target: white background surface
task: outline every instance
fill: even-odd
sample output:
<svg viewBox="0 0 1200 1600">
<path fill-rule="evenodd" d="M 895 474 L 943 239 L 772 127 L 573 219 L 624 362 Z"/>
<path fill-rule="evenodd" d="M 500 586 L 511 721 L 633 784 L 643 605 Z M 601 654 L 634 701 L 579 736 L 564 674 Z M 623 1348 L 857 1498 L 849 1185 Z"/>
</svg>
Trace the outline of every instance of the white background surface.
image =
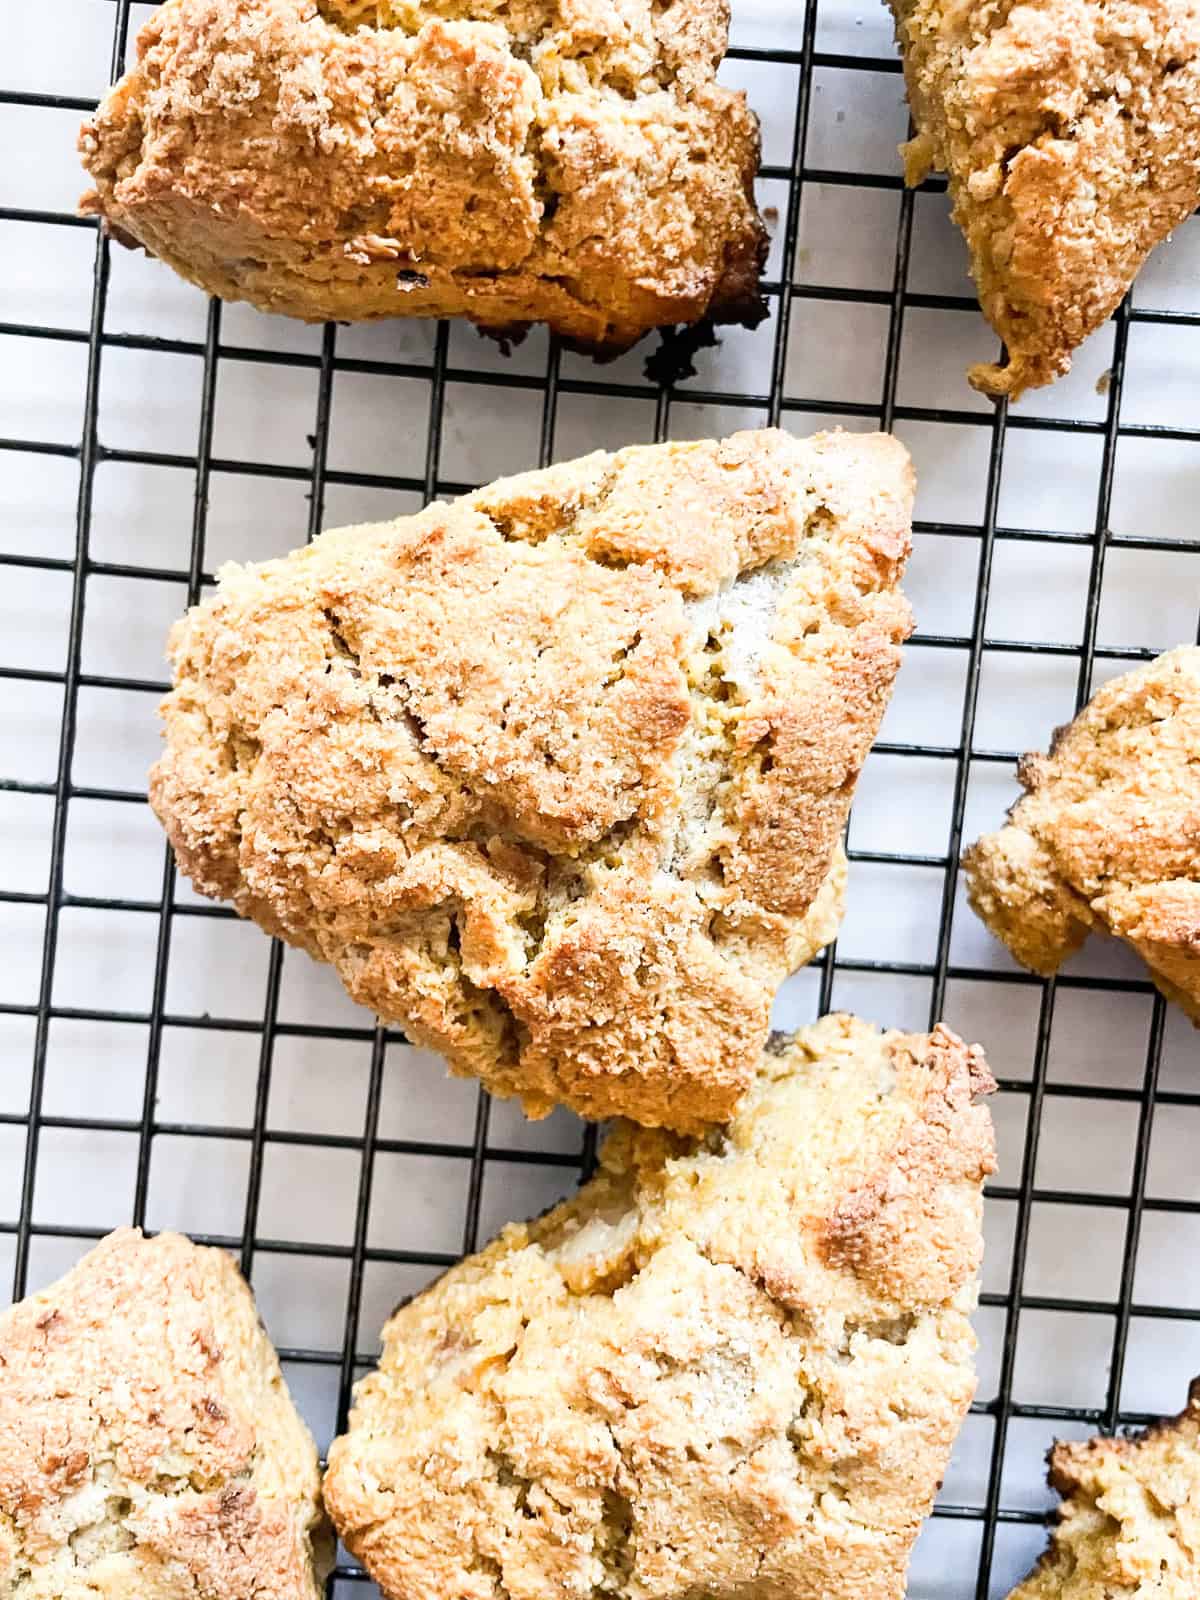
<svg viewBox="0 0 1200 1600">
<path fill-rule="evenodd" d="M 93 573 L 87 578 L 82 672 L 139 686 L 81 688 L 73 783 L 141 792 L 158 743 L 154 710 L 165 630 L 185 602 L 207 313 L 204 297 L 140 254 L 114 250 L 105 333 L 186 342 L 189 351 L 107 345 L 103 354 L 98 439 L 144 459 L 99 463 L 89 549 L 93 561 L 171 571 L 169 582 Z M 1103 1206 L 1033 1200 L 1024 1291 L 1110 1308 L 1020 1312 L 1012 1397 L 1022 1405 L 1103 1407 L 1112 1348 L 1139 1104 L 1154 1006 L 1137 961 L 1116 946 L 1094 942 L 1070 966 L 1054 1008 L 1034 1191 L 1110 1197 Z M 960 739 L 992 433 L 990 408 L 964 384 L 963 367 L 996 347 L 970 300 L 962 247 L 939 193 L 916 197 L 908 292 L 965 297 L 958 307 L 904 309 L 896 423 L 919 468 L 918 531 L 907 586 L 919 623 L 881 739 L 955 748 Z M 195 913 L 196 896 L 176 884 L 156 1118 L 243 1131 L 219 1138 L 154 1136 L 147 1224 L 236 1237 L 242 1228 L 270 943 L 252 927 Z M 75 798 L 68 810 L 64 885 L 68 895 L 142 902 L 144 910 L 62 910 L 43 1109 L 46 1116 L 130 1124 L 140 1120 L 149 1031 L 146 1021 L 96 1022 L 86 1012 L 149 1013 L 165 861 L 161 836 L 145 805 Z M 1103 422 L 1112 326 L 1081 350 L 1070 378 L 1011 409 L 985 638 L 1078 647 L 1083 633 L 1104 435 L 1021 427 L 1028 416 Z M 342 1030 L 336 1039 L 280 1035 L 274 1047 L 258 1237 L 350 1247 L 370 1055 L 370 1018 L 346 1000 L 330 974 L 290 951 L 283 962 L 278 1019 Z M 282 552 L 304 540 L 322 332 L 233 306 L 222 316 L 205 567 Z M 796 283 L 891 294 L 900 204 L 895 147 L 907 124 L 897 75 L 817 67 L 804 166 L 866 180 L 802 184 Z M 1105 561 L 1094 682 L 1123 668 L 1104 649 L 1168 647 L 1197 637 L 1200 446 L 1144 433 L 1119 437 L 1110 518 L 1114 534 L 1166 542 L 1162 549 L 1113 548 Z M 894 1025 L 927 1025 L 944 868 L 855 862 L 838 961 L 903 963 L 903 975 L 837 968 L 833 1004 Z M 1200 1047 L 1180 1013 L 1166 1012 L 1160 1088 L 1197 1097 L 1155 1113 L 1133 1302 L 1200 1311 L 1200 1215 L 1155 1209 L 1156 1200 L 1200 1200 Z M 40 671 L 39 681 L 0 679 L 0 778 L 54 781 L 72 573 L 1 565 L 0 665 Z M 419 505 L 419 493 L 337 481 L 338 474 L 424 477 L 431 378 L 337 370 L 333 382 L 325 525 L 385 516 Z M 985 1047 L 1008 1091 L 995 1102 L 1004 1189 L 1019 1187 L 1041 984 L 988 981 L 1016 970 L 959 897 L 954 901 L 945 1018 Z M 784 379 L 790 429 L 878 424 L 890 307 L 800 296 L 793 303 Z M 61 0 L 52 6 L 0 7 L 0 89 L 95 97 L 107 79 L 113 0 Z M 0 324 L 86 331 L 90 315 L 94 233 L 57 224 L 0 220 Z M 130 1218 L 139 1136 L 125 1129 L 42 1130 L 33 1211 L 34 1226 L 104 1229 Z M 864 772 L 849 836 L 855 850 L 944 856 L 958 760 L 875 753 Z M 537 463 L 544 393 L 454 381 L 446 384 L 439 484 L 475 482 Z M 367 1238 L 370 1249 L 454 1252 L 462 1246 L 467 1158 L 379 1154 Z M 1079 656 L 984 650 L 973 747 L 1010 753 L 1041 744 L 1075 706 Z M 80 443 L 86 342 L 0 335 L 0 440 Z M 730 332 L 669 403 L 668 435 L 718 434 L 763 422 L 776 334 L 774 316 L 753 333 Z M 69 212 L 84 184 L 73 151 L 78 112 L 0 103 L 0 206 Z M 284 1348 L 341 1351 L 348 1260 L 261 1252 L 252 1276 L 271 1335 Z M 73 558 L 78 461 L 0 448 L 0 553 Z M 1200 326 L 1131 325 L 1120 424 L 1200 428 Z M 0 1115 L 27 1113 L 44 905 L 4 902 L 0 916 Z M 555 457 L 654 437 L 657 396 L 642 376 L 652 341 L 605 369 L 566 355 L 562 375 L 640 387 L 639 396 L 559 394 Z M 477 1093 L 404 1045 L 388 1047 L 380 1135 L 470 1146 Z M 1200 1363 L 1200 1320 L 1134 1315 L 1120 1397 L 1126 1412 L 1177 1410 Z M 0 792 L 0 891 L 46 893 L 54 797 Z M 978 1520 L 935 1519 L 919 1544 L 909 1592 L 922 1600 L 973 1594 Z M 574 1168 L 491 1159 L 486 1166 L 480 1232 L 541 1208 L 574 1184 Z M 766 163 L 791 166 L 799 67 L 731 59 L 723 76 L 748 90 L 763 121 Z M 1200 312 L 1200 224 L 1193 220 L 1157 255 L 1136 286 L 1137 307 Z M 1001 1504 L 1012 1511 L 1047 1505 L 1041 1458 L 1057 1424 L 1028 1416 L 1010 1421 Z M 817 50 L 886 57 L 893 47 L 884 9 L 821 0 Z M 431 365 L 436 327 L 418 322 L 337 331 L 337 357 Z M 804 25 L 800 0 L 748 0 L 735 8 L 734 43 L 799 53 Z M 465 325 L 449 330 L 451 369 L 543 376 L 549 345 L 537 331 L 507 360 Z M 960 1507 L 984 1504 L 994 1421 L 977 1414 L 967 1422 L 942 1498 Z M 435 1269 L 368 1260 L 357 1350 L 371 1352 L 382 1316 Z M 497 1104 L 489 1145 L 577 1153 L 581 1127 L 563 1113 L 534 1126 Z M 997 824 L 1014 791 L 1012 763 L 971 762 L 964 838 Z M 337 1412 L 337 1365 L 289 1364 L 289 1380 L 323 1447 Z M 1017 1202 L 989 1198 L 986 1291 L 1008 1293 Z M 1002 1595 L 1043 1543 L 1037 1525 L 1000 1525 L 992 1591 Z M 0 1122 L 0 1223 L 16 1223 L 26 1130 Z M 69 1235 L 34 1235 L 29 1286 L 55 1278 L 87 1245 Z M 996 1395 L 1005 1309 L 980 1310 L 980 1401 Z M 778 999 L 781 1026 L 814 1016 L 820 972 L 797 974 Z M 772 178 L 760 198 L 778 211 L 769 276 L 778 277 L 789 184 Z M 334 1150 L 270 1140 L 276 1131 L 342 1136 Z M 7 1292 L 14 1241 L 0 1232 L 0 1300 Z M 1014 540 L 1013 530 L 1076 534 L 1070 542 Z M 288 350 L 315 358 L 299 368 L 269 360 Z M 295 469 L 294 477 L 253 476 L 258 463 Z M 240 1031 L 195 1027 L 204 1017 L 241 1022 Z M 1106 990 L 1072 986 L 1079 976 L 1117 980 Z M 688 399 L 699 388 L 729 397 L 719 406 Z M 932 408 L 958 413 L 954 422 L 906 414 Z"/>
</svg>

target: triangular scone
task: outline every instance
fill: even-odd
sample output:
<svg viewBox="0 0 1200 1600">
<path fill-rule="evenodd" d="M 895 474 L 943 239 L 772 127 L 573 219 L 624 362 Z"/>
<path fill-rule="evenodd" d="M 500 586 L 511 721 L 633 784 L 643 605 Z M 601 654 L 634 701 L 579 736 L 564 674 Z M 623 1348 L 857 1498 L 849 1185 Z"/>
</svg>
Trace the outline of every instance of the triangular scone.
<svg viewBox="0 0 1200 1600">
<path fill-rule="evenodd" d="M 250 1291 L 229 1254 L 169 1233 L 148 1239 L 126 1227 L 105 1238 L 61 1280 L 0 1313 L 0 1594 L 11 1600 L 261 1600 L 320 1600 L 333 1556 L 332 1537 L 322 1510 L 317 1449 L 288 1396 L 278 1360 L 257 1315 Z"/>
<path fill-rule="evenodd" d="M 964 857 L 970 904 L 1021 963 L 1044 976 L 1052 973 L 1097 929 L 1127 940 L 1145 960 L 1158 987 L 1200 1023 L 1200 647 L 1182 647 L 1104 685 L 1069 727 L 1059 730 L 1048 755 L 1025 756 L 1017 773 L 1027 793 L 1014 805 L 1004 828 L 981 839 Z"/>
<path fill-rule="evenodd" d="M 948 172 L 956 219 L 966 236 L 983 311 L 1007 347 L 1008 365 L 976 365 L 969 374 L 973 386 L 989 394 L 1017 396 L 1068 371 L 1074 349 L 1112 314 L 1146 258 L 1200 203 L 1200 9 L 1189 0 L 1051 0 L 1014 5 L 1011 0 L 893 0 L 916 134 L 906 149 L 908 182 L 919 182 L 931 168 Z"/>
<path fill-rule="evenodd" d="M 1200 1382 L 1192 1384 L 1188 1406 L 1180 1416 L 1162 1422 L 1134 1437 L 1094 1437 L 1083 1442 L 1057 1443 L 1050 1454 L 1049 1482 L 1064 1498 L 1048 1548 L 1034 1572 L 1014 1590 L 1009 1600 L 1195 1600 L 1200 1594 Z"/>
<path fill-rule="evenodd" d="M 974 1099 L 994 1087 L 981 1055 L 941 1027 L 929 1035 L 884 1034 L 850 1016 L 833 1016 L 771 1046 L 731 1126 L 691 1141 L 622 1124 L 604 1148 L 599 1175 L 577 1195 L 531 1225 L 514 1225 L 395 1314 L 385 1328 L 381 1368 L 359 1386 L 348 1432 L 331 1447 L 325 1495 L 339 1533 L 391 1600 L 538 1600 L 561 1595 L 580 1600 L 900 1600 L 910 1550 L 944 1473 L 953 1441 L 974 1392 L 972 1310 L 981 1251 L 982 1181 L 994 1164 L 990 1114 Z"/>
<path fill-rule="evenodd" d="M 908 551 L 912 474 L 904 448 L 886 436 L 760 433 L 595 455 L 509 480 L 391 523 L 336 531 L 283 561 L 224 569 L 218 595 L 189 614 L 171 637 L 176 686 L 164 705 L 167 747 L 151 778 L 151 800 L 194 884 L 336 967 L 351 994 L 536 1116 L 561 1100 L 582 1112 L 689 1129 L 727 1117 L 754 1074 L 776 986 L 835 935 L 845 867 L 838 846 L 855 782 L 889 697 L 911 613 L 896 587 Z"/>
</svg>

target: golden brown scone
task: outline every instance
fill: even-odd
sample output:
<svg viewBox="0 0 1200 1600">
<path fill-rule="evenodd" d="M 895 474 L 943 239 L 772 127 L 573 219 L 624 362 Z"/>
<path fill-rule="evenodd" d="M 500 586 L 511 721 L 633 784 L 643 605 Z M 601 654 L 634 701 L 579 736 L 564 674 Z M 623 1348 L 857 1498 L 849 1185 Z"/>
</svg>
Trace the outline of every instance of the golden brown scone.
<svg viewBox="0 0 1200 1600">
<path fill-rule="evenodd" d="M 1009 1600 L 1195 1600 L 1200 1594 L 1200 1382 L 1192 1384 L 1188 1406 L 1179 1417 L 1159 1423 L 1138 1436 L 1123 1438 L 1095 1437 L 1081 1443 L 1057 1443 L 1050 1455 L 1049 1482 L 1064 1499 L 1048 1548 L 1035 1570 L 1012 1594 Z"/>
<path fill-rule="evenodd" d="M 1200 203 L 1200 10 L 1193 0 L 982 0 L 892 0 L 917 136 L 904 148 L 908 182 L 919 183 L 931 168 L 948 172 L 955 217 L 966 236 L 983 311 L 1007 347 L 1008 364 L 972 367 L 969 381 L 986 394 L 1017 396 L 1068 371 L 1074 349 L 1110 316 L 1148 256 Z"/>
<path fill-rule="evenodd" d="M 332 1445 L 325 1496 L 342 1537 L 391 1600 L 695 1600 L 900 1600 L 910 1549 L 931 1504 L 974 1387 L 970 1322 L 981 1250 L 982 1178 L 994 1168 L 990 1114 L 974 1098 L 994 1087 L 981 1054 L 940 1026 L 930 1035 L 887 1034 L 844 1014 L 772 1043 L 732 1124 L 691 1141 L 622 1124 L 605 1145 L 597 1178 L 535 1223 L 508 1225 L 494 1242 L 395 1313 L 385 1328 L 382 1367 L 359 1386 L 348 1433 Z"/>
<path fill-rule="evenodd" d="M 726 1118 L 754 1074 L 776 986 L 835 935 L 845 869 L 838 845 L 856 778 L 888 699 L 911 614 L 896 587 L 908 549 L 912 475 L 904 448 L 886 436 L 763 433 L 602 453 L 508 480 L 393 523 L 334 531 L 283 561 L 223 571 L 219 592 L 173 630 L 174 690 L 164 703 L 167 748 L 150 778 L 151 801 L 195 886 L 335 966 L 351 994 L 502 1096 L 519 1095 L 532 1116 L 564 1101 L 588 1116 L 622 1115 L 685 1129 Z"/>
<path fill-rule="evenodd" d="M 1200 1023 L 1200 647 L 1182 647 L 1104 685 L 1069 727 L 1058 730 L 1049 755 L 1026 755 L 1017 772 L 1026 794 L 1014 805 L 1002 830 L 982 838 L 964 857 L 970 904 L 1019 961 L 1044 977 L 1052 974 L 1096 929 L 1127 940 L 1145 960 L 1158 987 Z"/>
<path fill-rule="evenodd" d="M 321 1510 L 317 1452 L 288 1395 L 275 1353 L 258 1320 L 250 1292 L 229 1255 L 169 1233 L 145 1240 L 137 1230 L 122 1229 L 106 1238 L 60 1281 L 0 1314 L 0 1597 L 29 1600 L 319 1600 L 333 1545 Z"/>
<path fill-rule="evenodd" d="M 743 96 L 714 82 L 727 43 L 726 0 L 169 0 L 141 31 L 137 63 L 83 128 L 79 147 L 96 187 L 81 203 L 209 292 L 309 320 L 464 315 L 493 330 L 539 320 L 578 343 L 615 352 L 656 326 L 700 319 L 756 322 L 762 313 L 756 286 L 767 242 L 752 199 L 760 140 Z"/>
</svg>

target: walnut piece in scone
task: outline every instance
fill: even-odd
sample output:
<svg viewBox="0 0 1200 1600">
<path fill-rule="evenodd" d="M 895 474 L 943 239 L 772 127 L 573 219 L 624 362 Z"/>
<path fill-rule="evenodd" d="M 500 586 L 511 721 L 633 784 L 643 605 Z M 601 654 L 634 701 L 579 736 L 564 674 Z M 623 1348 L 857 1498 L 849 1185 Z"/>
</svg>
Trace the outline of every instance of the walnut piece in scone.
<svg viewBox="0 0 1200 1600">
<path fill-rule="evenodd" d="M 1031 1575 L 1014 1590 L 1009 1600 L 1195 1600 L 1200 1593 L 1200 1382 L 1192 1384 L 1188 1406 L 1180 1416 L 1157 1424 L 1135 1437 L 1096 1437 L 1077 1443 L 1057 1443 L 1051 1452 L 1049 1482 L 1064 1498 L 1048 1549 Z"/>
<path fill-rule="evenodd" d="M 994 1167 L 990 1114 L 974 1098 L 994 1087 L 981 1055 L 940 1026 L 930 1035 L 887 1034 L 844 1014 L 771 1044 L 732 1124 L 690 1140 L 621 1123 L 604 1148 L 598 1175 L 575 1197 L 529 1225 L 513 1225 L 389 1319 L 380 1369 L 359 1385 L 348 1431 L 331 1448 L 325 1495 L 339 1533 L 391 1600 L 649 1600 L 901 1600 L 910 1548 L 930 1507 L 975 1385 L 970 1321 L 981 1249 L 982 1179 Z"/>
<path fill-rule="evenodd" d="M 1103 931 L 1126 940 L 1144 958 L 1159 989 L 1200 1023 L 1200 647 L 1182 647 L 1105 684 L 1072 723 L 1058 732 L 1048 755 L 1026 755 L 1017 772 L 1027 793 L 1014 805 L 1004 828 L 979 840 L 964 857 L 968 895 L 974 909 L 1022 964 L 1047 977 L 1081 946 L 1091 930 Z"/>
<path fill-rule="evenodd" d="M 501 1095 L 519 1095 L 532 1116 L 564 1101 L 581 1112 L 690 1129 L 727 1117 L 756 1070 L 776 986 L 835 935 L 845 870 L 839 843 L 855 781 L 886 705 L 911 615 L 896 587 L 910 543 L 911 470 L 903 447 L 886 436 L 763 433 L 602 453 L 508 480 L 393 523 L 338 530 L 282 561 L 224 570 L 216 597 L 189 613 L 171 635 L 176 687 L 164 703 L 167 748 L 151 776 L 150 795 L 185 872 L 199 888 L 335 966 L 350 993 Z"/>
<path fill-rule="evenodd" d="M 0 1597 L 26 1600 L 320 1600 L 333 1546 L 322 1511 L 317 1452 L 287 1393 L 277 1357 L 258 1320 L 250 1291 L 229 1256 L 170 1233 L 147 1239 L 126 1228 L 107 1237 L 61 1280 L 0 1314 Z"/>
<path fill-rule="evenodd" d="M 917 136 L 905 148 L 908 182 L 920 182 L 931 168 L 947 171 L 956 220 L 965 234 L 982 309 L 1007 348 L 1007 365 L 976 365 L 968 375 L 982 392 L 1015 397 L 1068 371 L 1074 349 L 1108 318 L 1130 286 L 1145 259 L 1200 204 L 1200 9 L 1189 0 L 1049 0 L 1015 4 L 1010 0 L 892 0 Z"/>
<path fill-rule="evenodd" d="M 137 61 L 82 130 L 79 149 L 96 186 L 81 205 L 212 293 L 309 320 L 462 315 L 495 330 L 540 320 L 577 343 L 616 353 L 653 327 L 701 319 L 756 322 L 764 313 L 757 286 L 767 240 L 752 199 L 760 138 L 743 96 L 716 85 L 729 23 L 724 0 L 255 0 L 166 0 L 140 33 Z"/>
</svg>

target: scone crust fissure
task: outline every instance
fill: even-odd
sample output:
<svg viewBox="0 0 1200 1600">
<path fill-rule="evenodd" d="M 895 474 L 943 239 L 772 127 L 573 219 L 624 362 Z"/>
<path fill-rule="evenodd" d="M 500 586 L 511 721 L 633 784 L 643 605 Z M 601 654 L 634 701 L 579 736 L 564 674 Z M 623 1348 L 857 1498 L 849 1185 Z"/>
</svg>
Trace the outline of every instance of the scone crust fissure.
<svg viewBox="0 0 1200 1600">
<path fill-rule="evenodd" d="M 1115 310 L 1145 259 L 1200 204 L 1200 11 L 1178 0 L 1051 0 L 1032 5 L 993 0 L 978 4 L 947 4 L 942 0 L 892 0 L 917 135 L 905 150 L 909 181 L 919 182 L 931 168 L 947 171 L 956 219 L 966 237 L 982 309 L 1007 348 L 1006 364 L 980 364 L 968 376 L 985 393 L 1016 398 L 1027 388 L 1047 384 L 1070 368 L 1072 353 Z"/>
<path fill-rule="evenodd" d="M 884 436 L 825 435 L 804 441 L 770 432 L 600 454 L 508 480 L 394 523 L 333 532 L 284 561 L 223 571 L 219 593 L 177 625 L 171 643 L 176 686 L 164 704 L 167 747 L 151 778 L 151 799 L 192 882 L 337 968 L 350 993 L 501 1095 L 519 1095 L 532 1115 L 563 1101 L 583 1113 L 688 1129 L 726 1118 L 755 1071 L 776 986 L 831 939 L 840 915 L 844 863 L 839 843 L 855 781 L 889 696 L 910 614 L 896 586 L 909 544 L 911 473 L 903 448 Z"/>
<path fill-rule="evenodd" d="M 325 1492 L 339 1532 L 391 1600 L 601 1600 L 747 1600 L 900 1600 L 909 1553 L 974 1390 L 970 1320 L 981 1248 L 982 1180 L 993 1164 L 991 1118 L 976 1098 L 993 1087 L 981 1055 L 943 1028 L 930 1035 L 881 1034 L 857 1019 L 838 1015 L 772 1048 L 730 1127 L 694 1141 L 622 1124 L 604 1149 L 598 1177 L 536 1223 L 510 1226 L 484 1251 L 456 1267 L 387 1323 L 381 1369 L 359 1385 L 348 1433 L 332 1445 Z"/>
<path fill-rule="evenodd" d="M 1200 648 L 1187 645 L 1106 683 L 1070 725 L 1060 730 L 1048 754 L 1025 756 L 1018 773 L 1025 792 L 1002 829 L 981 839 L 964 857 L 969 899 L 975 910 L 1022 964 L 1043 975 L 1054 973 L 1094 929 L 1125 939 L 1145 960 L 1158 987 L 1200 1023 Z"/>
<path fill-rule="evenodd" d="M 464 315 L 493 330 L 542 321 L 576 344 L 614 354 L 653 327 L 698 320 L 755 321 L 761 313 L 757 285 L 767 240 L 752 199 L 759 148 L 757 124 L 742 96 L 717 86 L 714 75 L 725 50 L 727 9 L 711 0 L 569 0 L 565 3 L 440 0 L 166 0 L 140 34 L 137 62 L 81 131 L 81 152 L 96 186 L 82 204 L 212 294 L 312 321 Z"/>
<path fill-rule="evenodd" d="M 168 1233 L 146 1241 L 136 1230 L 122 1229 L 99 1244 L 64 1279 L 0 1314 L 0 1593 L 24 1600 L 191 1600 L 217 1594 L 231 1600 L 319 1600 L 333 1553 L 321 1505 L 317 1452 L 287 1393 L 278 1360 L 258 1320 L 249 1290 L 229 1256 Z"/>
</svg>

